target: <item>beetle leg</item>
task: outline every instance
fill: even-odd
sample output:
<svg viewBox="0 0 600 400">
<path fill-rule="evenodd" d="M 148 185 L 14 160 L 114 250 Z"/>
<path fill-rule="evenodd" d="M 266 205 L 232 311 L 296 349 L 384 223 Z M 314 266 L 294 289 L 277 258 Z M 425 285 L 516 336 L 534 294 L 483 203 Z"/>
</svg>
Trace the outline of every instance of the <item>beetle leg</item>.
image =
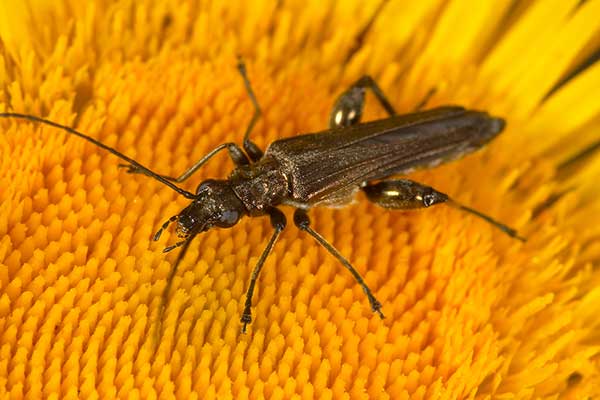
<svg viewBox="0 0 600 400">
<path fill-rule="evenodd" d="M 280 234 L 286 225 L 286 219 L 284 214 L 279 209 L 271 208 L 268 212 L 270 216 L 271 224 L 275 230 L 252 272 L 250 283 L 247 290 L 244 310 L 240 321 L 243 325 L 242 329 L 242 333 L 246 333 L 246 327 L 252 320 L 251 313 L 252 297 L 258 276 L 265 262 Z"/>
<path fill-rule="evenodd" d="M 251 160 L 255 162 L 262 158 L 263 154 L 262 150 L 253 142 L 248 138 L 262 112 L 253 90 L 247 74 L 245 65 L 240 56 L 238 62 L 238 69 L 243 79 L 249 97 L 254 107 L 254 113 L 244 135 L 243 144 L 244 149 L 249 156 Z"/>
<path fill-rule="evenodd" d="M 436 92 L 438 90 L 434 87 L 427 92 L 423 98 L 417 105 L 414 109 L 414 111 L 419 111 L 425 107 L 429 101 L 433 96 Z"/>
<path fill-rule="evenodd" d="M 346 258 L 341 255 L 337 249 L 336 249 L 319 234 L 310 227 L 310 220 L 307 214 L 307 211 L 302 209 L 296 209 L 294 215 L 294 224 L 300 229 L 308 233 L 322 246 L 348 269 L 365 293 L 370 303 L 373 312 L 377 312 L 382 320 L 384 316 L 381 310 L 382 305 L 375 297 L 364 281 L 362 277 L 350 263 Z"/>
<path fill-rule="evenodd" d="M 363 46 L 365 38 L 370 31 L 374 23 L 385 6 L 388 0 L 382 0 L 364 27 L 359 31 L 354 39 L 354 43 L 348 52 L 345 59 L 344 64 L 348 64 L 349 62 L 354 56 Z"/>
<path fill-rule="evenodd" d="M 225 143 L 218 146 L 207 154 L 185 171 L 178 177 L 173 177 L 162 175 L 159 176 L 170 181 L 179 183 L 186 180 L 208 161 L 214 156 L 222 150 L 227 149 L 230 157 L 236 166 L 246 165 L 250 162 L 248 158 L 240 148 L 239 146 L 234 143 Z M 119 164 L 119 168 L 126 168 L 126 172 L 136 174 L 136 173 L 143 174 L 146 173 L 133 165 L 129 164 Z"/>
<path fill-rule="evenodd" d="M 370 89 L 382 106 L 391 117 L 397 114 L 395 110 L 379 86 L 372 77 L 368 75 L 364 75 L 338 97 L 330 114 L 329 128 L 344 127 L 354 125 L 360 122 L 364 106 L 366 89 Z M 418 111 L 425 107 L 428 102 L 435 93 L 437 89 L 431 88 L 413 110 Z"/>
<path fill-rule="evenodd" d="M 491 224 L 508 235 L 521 241 L 525 241 L 524 237 L 519 236 L 516 230 L 507 226 L 476 210 L 461 204 L 449 198 L 449 196 L 430 187 L 410 180 L 402 179 L 397 180 L 389 180 L 367 185 L 362 188 L 370 201 L 384 208 L 397 209 L 412 209 L 425 208 L 440 203 L 444 203 L 467 212 L 480 218 Z"/>
<path fill-rule="evenodd" d="M 330 114 L 330 119 L 329 124 L 330 128 L 345 127 L 359 123 L 361 119 L 364 106 L 366 89 L 370 89 L 374 94 L 380 103 L 390 116 L 397 114 L 390 102 L 389 102 L 381 89 L 370 75 L 365 75 L 358 80 L 339 96 Z"/>
<path fill-rule="evenodd" d="M 243 141 L 243 147 L 246 154 L 234 143 L 226 143 L 219 146 L 203 157 L 180 175 L 176 177 L 161 175 L 161 177 L 170 181 L 179 183 L 184 181 L 192 175 L 211 158 L 226 147 L 232 160 L 237 166 L 249 164 L 252 161 L 258 161 L 263 155 L 262 150 L 248 138 L 262 112 L 248 78 L 245 65 L 240 57 L 238 64 L 238 69 L 244 81 L 247 93 L 251 100 L 255 110 L 251 120 L 246 130 Z M 144 174 L 144 172 L 135 166 L 128 164 L 119 164 L 119 168 L 126 168 L 127 173 L 139 173 Z"/>
</svg>

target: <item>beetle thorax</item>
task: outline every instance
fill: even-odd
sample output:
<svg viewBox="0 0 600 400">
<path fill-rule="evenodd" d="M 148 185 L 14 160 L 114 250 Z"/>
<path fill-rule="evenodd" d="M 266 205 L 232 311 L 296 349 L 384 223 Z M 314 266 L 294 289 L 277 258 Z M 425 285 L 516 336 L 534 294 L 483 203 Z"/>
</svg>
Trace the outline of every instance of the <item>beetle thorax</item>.
<svg viewBox="0 0 600 400">
<path fill-rule="evenodd" d="M 250 215 L 261 215 L 265 213 L 268 208 L 280 204 L 288 194 L 288 184 L 286 176 L 282 173 L 276 161 L 268 158 L 264 158 L 251 166 L 242 166 L 235 169 L 230 176 L 231 186 L 236 195 L 243 203 Z"/>
</svg>

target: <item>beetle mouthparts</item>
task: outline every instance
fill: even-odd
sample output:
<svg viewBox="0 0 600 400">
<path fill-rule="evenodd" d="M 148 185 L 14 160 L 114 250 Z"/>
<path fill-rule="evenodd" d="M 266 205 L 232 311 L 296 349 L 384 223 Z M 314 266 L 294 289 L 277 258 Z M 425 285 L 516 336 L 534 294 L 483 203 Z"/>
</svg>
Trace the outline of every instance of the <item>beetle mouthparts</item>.
<svg viewBox="0 0 600 400">
<path fill-rule="evenodd" d="M 190 234 L 190 232 L 187 228 L 180 225 L 178 225 L 175 230 L 176 233 L 179 238 L 188 238 Z"/>
</svg>

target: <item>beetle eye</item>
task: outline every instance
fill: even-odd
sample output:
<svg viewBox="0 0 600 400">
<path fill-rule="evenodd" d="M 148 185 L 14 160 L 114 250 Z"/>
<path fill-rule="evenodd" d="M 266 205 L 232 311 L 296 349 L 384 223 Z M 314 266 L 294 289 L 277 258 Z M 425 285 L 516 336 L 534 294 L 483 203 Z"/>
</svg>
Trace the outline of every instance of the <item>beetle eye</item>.
<svg viewBox="0 0 600 400">
<path fill-rule="evenodd" d="M 221 227 L 230 227 L 236 224 L 240 218 L 240 214 L 238 211 L 234 210 L 225 210 L 220 216 L 218 221 L 218 225 Z"/>
</svg>

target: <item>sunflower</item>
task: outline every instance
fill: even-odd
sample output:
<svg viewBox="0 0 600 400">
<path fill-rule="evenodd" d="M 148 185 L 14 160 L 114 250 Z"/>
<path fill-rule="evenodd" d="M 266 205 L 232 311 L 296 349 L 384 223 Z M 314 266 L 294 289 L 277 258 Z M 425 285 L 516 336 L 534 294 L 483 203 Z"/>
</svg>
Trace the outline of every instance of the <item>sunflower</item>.
<svg viewBox="0 0 600 400">
<path fill-rule="evenodd" d="M 232 229 L 216 230 L 197 236 L 179 263 L 161 313 L 162 298 L 178 253 L 162 254 L 163 246 L 176 240 L 174 231 L 166 230 L 158 243 L 151 239 L 164 220 L 186 206 L 188 201 L 149 177 L 128 174 L 113 155 L 63 131 L 25 121 L 0 119 L 0 398 L 317 398 L 328 399 L 594 398 L 600 395 L 600 202 L 597 189 L 600 159 L 594 152 L 600 137 L 600 62 L 600 1 L 473 2 L 468 0 L 407 2 L 383 1 L 285 1 L 221 2 L 129 0 L 76 2 L 4 0 L 0 5 L 0 112 L 23 112 L 77 128 L 161 174 L 176 176 L 220 143 L 240 140 L 254 110 L 235 65 L 240 54 L 264 113 L 251 135 L 262 149 L 276 139 L 325 129 L 334 98 L 364 73 L 373 76 L 398 110 L 410 112 L 433 87 L 436 91 L 427 105 L 459 104 L 506 118 L 507 129 L 486 148 L 459 161 L 410 175 L 518 229 L 528 240 L 523 244 L 476 218 L 444 205 L 417 212 L 389 212 L 361 199 L 345 209 L 311 210 L 312 225 L 355 265 L 383 305 L 384 321 L 372 314 L 361 290 L 347 271 L 309 236 L 291 227 L 285 230 L 263 268 L 254 301 L 254 321 L 245 335 L 239 331 L 248 278 L 272 231 L 267 218 L 245 219 Z M 224 155 L 215 158 L 183 185 L 189 192 L 206 177 L 226 177 L 233 165 Z M 385 113 L 369 95 L 365 119 L 383 118 Z"/>
</svg>

